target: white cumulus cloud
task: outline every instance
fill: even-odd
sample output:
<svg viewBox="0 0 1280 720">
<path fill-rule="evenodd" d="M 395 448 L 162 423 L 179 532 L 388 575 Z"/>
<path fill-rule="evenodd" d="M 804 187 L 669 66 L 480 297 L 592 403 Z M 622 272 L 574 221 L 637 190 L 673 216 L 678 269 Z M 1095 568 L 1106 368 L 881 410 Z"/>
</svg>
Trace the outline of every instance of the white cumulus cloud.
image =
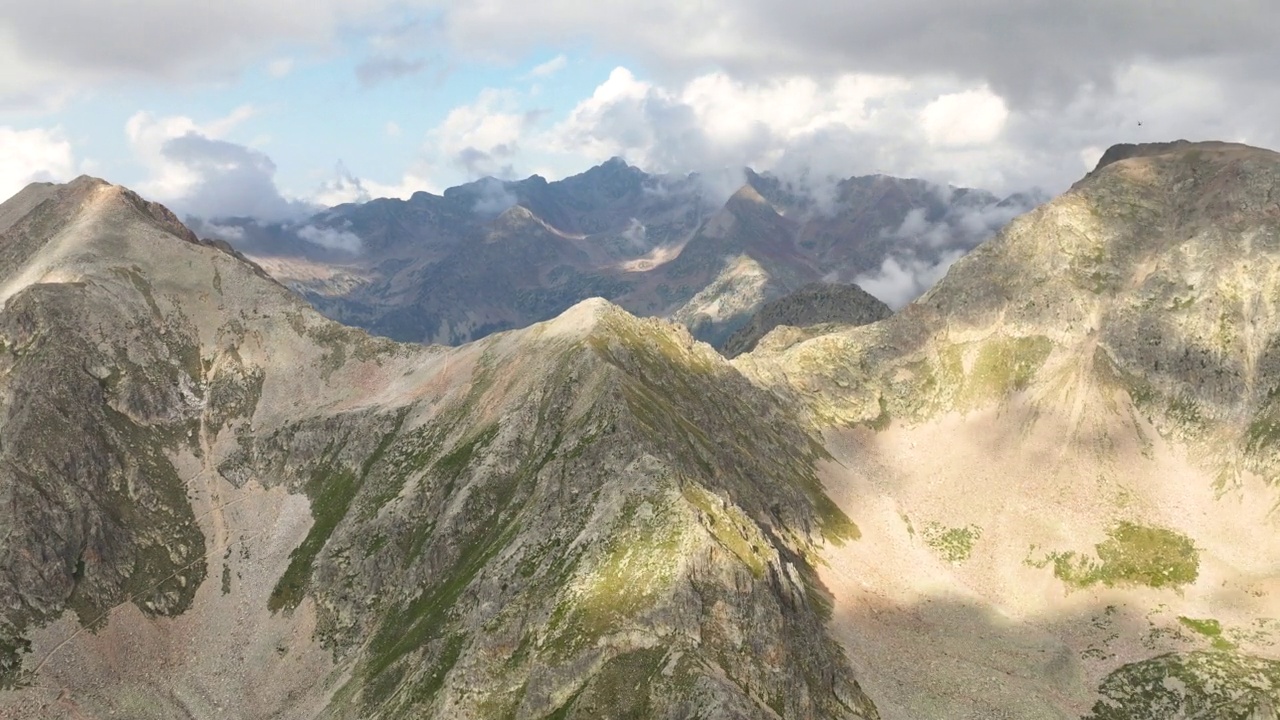
<svg viewBox="0 0 1280 720">
<path fill-rule="evenodd" d="M 146 112 L 135 113 L 126 123 L 125 133 L 136 156 L 151 172 L 137 187 L 142 194 L 170 205 L 178 212 L 208 219 L 223 217 L 251 217 L 268 221 L 298 219 L 318 209 L 313 204 L 283 196 L 275 183 L 276 165 L 266 154 L 222 138 L 255 112 L 251 106 L 241 106 L 225 117 L 201 124 L 186 116 L 155 117 Z"/>
<path fill-rule="evenodd" d="M 1002 98 L 984 87 L 979 89 L 941 95 L 926 106 L 920 113 L 920 119 L 928 142 L 937 145 L 959 147 L 991 143 L 999 137 L 1009 116 L 1009 112 Z"/>
<path fill-rule="evenodd" d="M 57 128 L 50 129 L 38 128 L 20 130 L 0 125 L 0 202 L 8 198 L 30 183 L 38 181 L 59 182 L 69 180 L 75 173 L 75 160 L 71 144 Z"/>
</svg>

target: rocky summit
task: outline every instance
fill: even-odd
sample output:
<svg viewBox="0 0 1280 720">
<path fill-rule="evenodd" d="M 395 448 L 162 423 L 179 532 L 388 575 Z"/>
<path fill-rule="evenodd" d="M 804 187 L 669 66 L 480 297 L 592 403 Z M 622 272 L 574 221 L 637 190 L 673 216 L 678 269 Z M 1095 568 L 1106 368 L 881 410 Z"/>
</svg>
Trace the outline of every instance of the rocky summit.
<svg viewBox="0 0 1280 720">
<path fill-rule="evenodd" d="M 680 324 L 636 316 L 601 298 L 576 303 L 554 318 L 456 347 L 399 344 L 328 320 L 226 245 L 202 241 L 162 207 L 98 179 L 29 186 L 0 208 L 0 718 L 720 718 L 1209 720 L 1275 718 L 1280 702 L 1280 540 L 1273 512 L 1280 461 L 1280 310 L 1280 154 L 1231 143 L 1175 143 L 1112 148 L 1093 172 L 957 262 L 932 290 L 894 315 L 851 290 L 807 290 L 762 312 L 723 357 Z M 785 226 L 783 190 L 764 181 L 738 193 L 702 235 L 719 243 L 744 217 Z M 507 208 L 495 222 L 541 226 L 543 215 Z"/>
</svg>

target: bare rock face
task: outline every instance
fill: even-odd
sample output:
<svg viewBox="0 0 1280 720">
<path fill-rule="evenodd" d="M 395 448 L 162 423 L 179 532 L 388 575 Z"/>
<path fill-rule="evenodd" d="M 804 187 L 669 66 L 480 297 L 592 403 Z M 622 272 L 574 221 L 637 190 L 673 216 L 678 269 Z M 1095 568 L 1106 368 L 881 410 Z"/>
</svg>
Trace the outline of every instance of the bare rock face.
<svg viewBox="0 0 1280 720">
<path fill-rule="evenodd" d="M 825 632 L 831 600 L 813 565 L 825 544 L 853 542 L 859 531 L 825 494 L 815 472 L 822 448 L 771 394 L 757 388 L 677 325 L 637 319 L 601 300 L 581 302 L 555 320 L 453 350 L 399 345 L 326 321 L 226 249 L 195 242 L 165 211 L 116 186 L 85 178 L 64 186 L 35 185 L 0 207 L 0 498 L 0 679 L 0 717 L 374 718 L 431 717 L 877 718 L 843 651 Z"/>
<path fill-rule="evenodd" d="M 181 480 L 166 453 L 187 442 L 200 408 L 197 386 L 190 373 L 200 373 L 190 330 L 179 316 L 132 316 L 116 302 L 117 294 L 137 292 L 127 271 L 100 284 L 53 282 L 30 285 L 6 297 L 0 330 L 0 414 L 4 419 L 4 440 L 0 447 L 0 480 L 7 512 L 0 603 L 8 610 L 0 623 L 0 664 L 12 679 L 28 646 L 21 629 L 56 618 L 64 609 L 72 609 L 84 625 L 100 625 L 109 607 L 129 601 L 151 615 L 174 615 L 186 610 L 205 575 L 205 542 L 197 527 Z M 100 186 L 80 181 L 53 193 L 23 220 L 10 226 L 1 241 L 6 251 L 30 249 L 62 229 L 56 220 Z M 150 214 L 156 206 L 138 205 L 145 219 L 164 225 L 167 218 Z M 120 339 L 115 348 L 98 344 L 103 335 Z M 85 318 L 95 318 L 94 327 L 85 327 Z"/>
<path fill-rule="evenodd" d="M 857 286 L 818 283 L 805 286 L 793 293 L 765 304 L 756 313 L 748 324 L 729 337 L 721 348 L 724 355 L 731 358 L 754 349 L 763 338 L 779 326 L 806 327 L 823 324 L 836 324 L 860 326 L 881 320 L 893 314 L 889 307 Z"/>
<path fill-rule="evenodd" d="M 1106 150 L 1095 167 L 1094 173 L 1113 163 L 1132 158 L 1149 157 L 1187 149 L 1192 143 L 1185 140 L 1179 140 L 1165 143 L 1148 143 L 1136 144 L 1124 143 L 1113 145 Z"/>
</svg>

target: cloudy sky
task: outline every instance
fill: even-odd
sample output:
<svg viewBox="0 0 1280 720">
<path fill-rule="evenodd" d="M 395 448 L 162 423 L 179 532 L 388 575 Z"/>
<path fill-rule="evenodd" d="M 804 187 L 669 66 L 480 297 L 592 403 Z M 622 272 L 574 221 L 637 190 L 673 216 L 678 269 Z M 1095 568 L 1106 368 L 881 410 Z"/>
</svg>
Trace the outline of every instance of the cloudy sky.
<svg viewBox="0 0 1280 720">
<path fill-rule="evenodd" d="M 777 172 L 844 176 L 878 172 L 1010 192 L 1035 186 L 1057 193 L 1079 177 L 1112 142 L 1213 138 L 1280 148 L 1280 83 L 1274 76 L 1280 5 L 1272 0 L 728 0 L 542 0 L 223 0 L 219 2 L 56 0 L 0 3 L 0 197 L 35 179 L 65 180 L 85 172 L 128 185 L 190 214 L 289 217 L 321 204 L 443 188 L 482 176 L 559 178 L 618 154 L 649 171 L 708 172 L 747 165 Z"/>
</svg>

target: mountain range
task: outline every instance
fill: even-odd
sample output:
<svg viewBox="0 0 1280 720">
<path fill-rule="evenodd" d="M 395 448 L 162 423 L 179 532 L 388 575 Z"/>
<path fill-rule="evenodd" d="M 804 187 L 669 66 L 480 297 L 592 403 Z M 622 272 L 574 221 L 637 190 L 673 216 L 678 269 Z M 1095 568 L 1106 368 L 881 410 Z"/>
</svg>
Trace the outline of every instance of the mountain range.
<svg viewBox="0 0 1280 720">
<path fill-rule="evenodd" d="M 1177 143 L 1114 147 L 1071 190 L 1017 218 L 955 264 L 931 290 L 893 314 L 810 290 L 770 306 L 732 361 L 695 338 L 684 323 L 638 317 L 606 299 L 581 300 L 553 318 L 455 347 L 400 343 L 328 320 L 225 244 L 202 240 L 164 208 L 99 179 L 30 186 L 0 208 L 0 718 L 886 718 L 1274 719 L 1280 706 L 1280 542 L 1275 527 L 1280 340 L 1280 154 L 1237 144 Z M 728 205 L 768 215 L 771 206 L 740 190 Z"/>
<path fill-rule="evenodd" d="M 724 201 L 707 177 L 651 175 L 616 158 L 581 174 L 550 183 L 537 175 L 521 181 L 482 180 L 446 190 L 441 196 L 419 191 L 407 200 L 385 199 L 342 205 L 292 223 L 265 224 L 246 218 L 194 222 L 203 235 L 225 239 L 332 319 L 401 341 L 455 345 L 553 317 L 584 298 L 603 297 L 637 315 L 665 317 L 685 324 L 697 338 L 719 346 L 764 303 L 817 281 L 846 282 L 877 275 L 886 262 L 920 266 L 922 273 L 935 273 L 1035 203 L 1034 195 L 1018 194 L 1001 200 L 987 193 L 883 176 L 856 177 L 834 183 L 824 192 L 745 169 L 741 186 Z M 900 304 L 927 288 L 934 277 L 884 287 L 890 301 Z"/>
</svg>

